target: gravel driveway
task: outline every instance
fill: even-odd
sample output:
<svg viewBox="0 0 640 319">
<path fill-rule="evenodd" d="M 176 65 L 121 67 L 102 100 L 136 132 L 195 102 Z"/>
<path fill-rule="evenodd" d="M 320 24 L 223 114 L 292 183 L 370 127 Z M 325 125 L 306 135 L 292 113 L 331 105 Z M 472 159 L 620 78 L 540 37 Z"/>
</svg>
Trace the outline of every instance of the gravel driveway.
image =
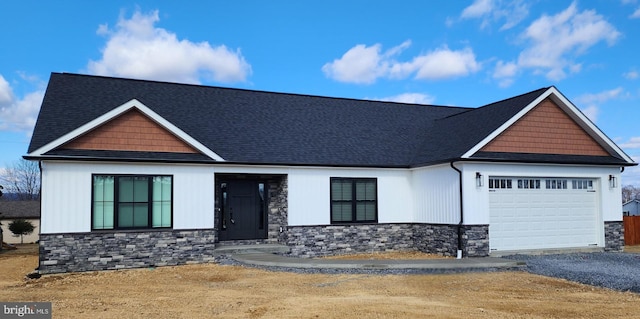
<svg viewBox="0 0 640 319">
<path fill-rule="evenodd" d="M 640 293 L 640 254 L 603 252 L 601 253 L 580 253 L 545 255 L 538 256 L 524 255 L 517 255 L 505 257 L 508 258 L 526 261 L 527 265 L 527 271 L 537 274 L 565 279 L 590 285 L 603 287 L 623 291 L 629 291 Z"/>
</svg>

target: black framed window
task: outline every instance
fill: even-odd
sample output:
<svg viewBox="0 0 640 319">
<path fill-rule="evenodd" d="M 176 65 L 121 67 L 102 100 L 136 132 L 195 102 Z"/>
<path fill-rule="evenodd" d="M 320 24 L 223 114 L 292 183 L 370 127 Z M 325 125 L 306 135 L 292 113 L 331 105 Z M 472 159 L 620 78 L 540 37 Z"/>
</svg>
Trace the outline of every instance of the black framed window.
<svg viewBox="0 0 640 319">
<path fill-rule="evenodd" d="M 156 228 L 172 228 L 172 176 L 134 175 L 93 175 L 92 190 L 92 229 L 96 230 L 105 229 L 133 229 Z"/>
<path fill-rule="evenodd" d="M 344 178 L 332 177 L 330 182 L 331 186 L 330 194 L 331 198 L 331 223 L 358 223 L 377 222 L 377 179 L 373 178 Z"/>
</svg>

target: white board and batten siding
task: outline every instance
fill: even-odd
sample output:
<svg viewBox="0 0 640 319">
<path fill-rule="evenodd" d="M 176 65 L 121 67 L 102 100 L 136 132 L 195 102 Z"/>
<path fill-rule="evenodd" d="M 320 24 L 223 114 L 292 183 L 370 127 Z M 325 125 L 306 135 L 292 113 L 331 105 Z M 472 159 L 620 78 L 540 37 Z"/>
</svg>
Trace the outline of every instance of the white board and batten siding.
<svg viewBox="0 0 640 319">
<path fill-rule="evenodd" d="M 620 169 L 616 167 L 602 167 L 506 164 L 488 164 L 464 163 L 463 177 L 467 182 L 464 187 L 465 205 L 465 223 L 489 224 L 490 249 L 495 251 L 604 246 L 604 221 L 620 221 L 622 217 L 620 204 L 621 196 L 619 185 L 614 188 L 609 187 L 609 176 L 613 174 L 619 182 Z M 511 188 L 490 188 L 489 179 L 511 181 Z M 518 182 L 528 180 L 540 181 L 540 188 L 518 188 Z M 546 185 L 547 180 L 564 181 L 566 189 L 554 189 Z M 475 182 L 476 171 L 483 175 L 483 186 L 478 187 Z M 582 188 L 572 185 L 573 181 L 589 183 L 589 188 Z"/>
<path fill-rule="evenodd" d="M 219 165 L 155 164 L 43 161 L 41 234 L 91 232 L 91 210 L 92 174 L 136 174 L 173 176 L 173 229 L 206 229 L 214 227 L 215 173 L 273 174 L 286 175 L 288 179 L 288 224 L 292 226 L 330 225 L 330 177 L 355 178 L 376 178 L 377 184 L 378 223 L 414 223 L 457 224 L 460 218 L 459 174 L 447 164 L 413 169 L 349 168 Z M 455 166 L 462 170 L 464 225 L 490 225 L 490 245 L 492 249 L 527 248 L 580 245 L 604 245 L 603 221 L 622 221 L 621 193 L 619 184 L 614 188 L 609 187 L 608 179 L 611 174 L 620 181 L 619 167 L 604 167 L 458 162 Z M 490 191 L 488 181 L 490 177 L 523 178 L 547 178 L 592 180 L 594 192 L 571 192 L 567 190 L 561 195 L 551 191 L 521 192 L 512 196 L 507 192 Z M 482 174 L 483 186 L 476 186 L 476 173 Z M 513 208 L 523 212 L 522 218 L 512 216 Z M 544 236 L 543 231 L 557 229 L 549 236 Z M 583 238 L 573 241 L 567 238 Z M 545 243 L 546 238 L 554 242 Z M 538 240 L 532 247 L 531 242 Z"/>
<path fill-rule="evenodd" d="M 194 165 L 162 164 L 141 164 L 129 163 L 123 164 L 88 162 L 57 162 L 42 161 L 42 187 L 45 191 L 41 195 L 42 212 L 41 217 L 41 234 L 91 232 L 92 174 L 128 174 L 173 175 L 173 229 L 195 229 L 212 228 L 214 223 L 214 171 L 213 167 Z"/>
<path fill-rule="evenodd" d="M 419 168 L 412 170 L 412 185 L 416 212 L 414 222 L 440 224 L 458 224 L 460 220 L 460 198 L 459 177 L 458 172 L 453 169 L 449 164 L 445 164 L 429 167 Z"/>
<path fill-rule="evenodd" d="M 314 168 L 290 168 L 288 175 L 288 223 L 293 226 L 316 225 L 327 225 L 331 223 L 330 216 L 330 177 L 357 178 L 377 178 L 378 223 L 405 223 L 413 220 L 413 197 L 411 187 L 411 172 L 407 170 L 393 169 Z"/>
<path fill-rule="evenodd" d="M 270 174 L 288 175 L 288 225 L 330 225 L 330 177 L 361 178 L 376 178 L 378 187 L 378 222 L 383 223 L 404 223 L 413 221 L 413 194 L 411 188 L 411 172 L 407 170 L 389 169 L 294 168 L 231 165 L 219 166 L 171 164 L 153 164 L 82 162 L 55 162 L 43 161 L 42 185 L 47 191 L 42 193 L 42 233 L 74 233 L 91 231 L 91 210 L 92 174 L 124 174 L 173 175 L 173 229 L 191 229 L 214 228 L 214 207 L 215 173 Z"/>
</svg>

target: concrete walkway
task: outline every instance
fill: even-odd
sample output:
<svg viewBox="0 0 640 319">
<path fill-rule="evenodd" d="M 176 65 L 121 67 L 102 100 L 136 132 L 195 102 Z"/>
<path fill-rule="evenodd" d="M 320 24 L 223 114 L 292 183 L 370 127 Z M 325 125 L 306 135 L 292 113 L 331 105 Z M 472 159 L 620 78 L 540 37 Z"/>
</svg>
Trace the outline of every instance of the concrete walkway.
<svg viewBox="0 0 640 319">
<path fill-rule="evenodd" d="M 225 247 L 217 249 L 217 253 L 227 255 L 238 262 L 248 265 L 267 267 L 309 269 L 342 269 L 381 270 L 385 269 L 408 270 L 422 270 L 426 272 L 453 272 L 495 270 L 506 270 L 524 268 L 527 264 L 521 261 L 492 257 L 478 257 L 457 259 L 453 258 L 433 259 L 414 259 L 404 260 L 382 259 L 349 260 L 343 259 L 305 258 L 290 257 L 279 255 L 273 252 L 282 252 L 283 247 L 274 245 L 272 249 L 268 249 L 267 245 L 257 245 L 255 246 L 247 246 Z"/>
<path fill-rule="evenodd" d="M 453 259 L 422 259 L 400 260 L 370 260 L 320 259 L 287 257 L 279 255 L 266 253 L 250 253 L 248 254 L 234 254 L 230 257 L 239 262 L 250 265 L 273 267 L 294 268 L 338 269 L 413 269 L 436 270 L 466 270 L 497 269 L 501 268 L 508 269 L 516 268 L 527 265 L 525 263 L 517 261 L 492 257 Z"/>
</svg>

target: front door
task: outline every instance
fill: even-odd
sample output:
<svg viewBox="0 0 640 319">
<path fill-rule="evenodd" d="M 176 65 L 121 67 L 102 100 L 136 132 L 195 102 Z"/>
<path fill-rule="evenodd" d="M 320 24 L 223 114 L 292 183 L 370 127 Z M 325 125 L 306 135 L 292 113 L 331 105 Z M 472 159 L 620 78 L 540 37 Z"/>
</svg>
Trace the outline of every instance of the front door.
<svg viewBox="0 0 640 319">
<path fill-rule="evenodd" d="M 228 180 L 220 183 L 220 194 L 221 198 L 220 213 L 220 240 L 235 240 L 262 239 L 266 238 L 266 233 L 265 183 L 260 181 L 239 179 L 237 180 Z"/>
</svg>

